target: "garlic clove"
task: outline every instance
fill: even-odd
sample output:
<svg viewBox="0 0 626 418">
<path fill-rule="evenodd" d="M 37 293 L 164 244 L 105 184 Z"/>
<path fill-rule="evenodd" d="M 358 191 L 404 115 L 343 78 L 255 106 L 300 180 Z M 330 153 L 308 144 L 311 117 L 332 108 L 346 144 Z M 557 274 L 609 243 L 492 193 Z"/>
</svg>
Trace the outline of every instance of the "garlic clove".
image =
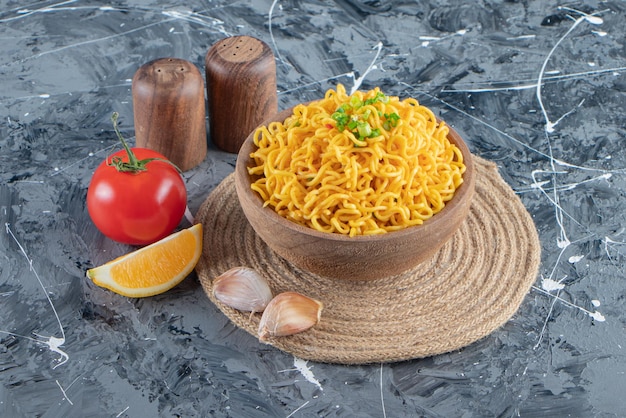
<svg viewBox="0 0 626 418">
<path fill-rule="evenodd" d="M 253 269 L 245 267 L 236 267 L 227 271 L 213 280 L 213 293 L 216 299 L 228 306 L 242 311 L 257 312 L 263 312 L 267 305 L 272 299 L 272 292 L 266 279 Z"/>
<path fill-rule="evenodd" d="M 258 331 L 259 339 L 264 341 L 271 337 L 275 337 L 291 335 L 304 331 L 312 327 L 318 323 L 320 319 L 323 306 L 321 302 L 303 295 L 296 292 L 285 292 L 276 296 L 267 306 L 260 320 Z"/>
</svg>

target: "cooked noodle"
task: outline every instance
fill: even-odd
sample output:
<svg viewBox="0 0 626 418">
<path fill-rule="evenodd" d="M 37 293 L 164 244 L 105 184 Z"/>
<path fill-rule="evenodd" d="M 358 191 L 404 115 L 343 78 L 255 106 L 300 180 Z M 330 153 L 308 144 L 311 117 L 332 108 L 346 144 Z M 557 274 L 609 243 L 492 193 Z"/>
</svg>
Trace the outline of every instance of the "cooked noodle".
<svg viewBox="0 0 626 418">
<path fill-rule="evenodd" d="M 251 154 L 255 166 L 248 168 L 250 174 L 258 177 L 251 186 L 280 216 L 320 231 L 344 234 L 352 236 L 378 234 L 421 224 L 441 210 L 463 181 L 464 166 L 462 152 L 446 138 L 450 129 L 442 122 L 438 123 L 433 113 L 412 98 L 401 100 L 397 97 L 383 95 L 379 88 L 366 92 L 357 91 L 349 97 L 341 84 L 336 91 L 328 89 L 323 100 L 295 106 L 292 114 L 283 122 L 274 122 L 256 129 L 253 142 L 259 148 Z"/>
</svg>

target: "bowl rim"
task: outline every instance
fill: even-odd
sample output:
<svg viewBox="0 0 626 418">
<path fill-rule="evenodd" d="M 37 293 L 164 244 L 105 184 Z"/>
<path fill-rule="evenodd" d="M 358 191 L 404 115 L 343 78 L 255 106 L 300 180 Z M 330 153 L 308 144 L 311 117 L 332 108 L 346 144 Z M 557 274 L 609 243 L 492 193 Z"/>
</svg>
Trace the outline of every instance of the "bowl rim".
<svg viewBox="0 0 626 418">
<path fill-rule="evenodd" d="M 451 212 L 462 210 L 465 205 L 469 209 L 469 203 L 474 192 L 475 178 L 475 166 L 469 148 L 461 136 L 450 125 L 446 123 L 449 129 L 448 139 L 456 145 L 462 153 L 466 169 L 463 175 L 463 183 L 457 189 L 452 199 L 445 204 L 444 208 L 421 224 L 409 226 L 399 230 L 379 234 L 350 236 L 345 234 L 324 232 L 299 224 L 280 215 L 268 206 L 263 206 L 264 202 L 259 194 L 250 189 L 252 178 L 247 169 L 251 161 L 250 155 L 255 146 L 253 138 L 257 128 L 252 131 L 244 141 L 237 155 L 235 171 L 237 180 L 237 194 L 241 193 L 238 181 L 245 179 L 245 193 L 251 193 L 254 197 L 247 200 L 255 205 L 255 209 L 260 211 L 276 223 L 280 223 L 292 231 L 315 238 L 340 243 L 370 242 L 374 240 L 381 242 L 394 241 L 414 234 L 416 228 L 423 230 L 437 228 L 439 224 L 448 222 L 449 218 L 445 215 Z M 259 126 L 266 126 L 272 122 L 282 122 L 293 113 L 293 106 L 271 116 L 262 122 Z M 443 122 L 441 118 L 435 117 L 439 123 Z M 467 204 L 463 205 L 464 200 Z"/>
</svg>

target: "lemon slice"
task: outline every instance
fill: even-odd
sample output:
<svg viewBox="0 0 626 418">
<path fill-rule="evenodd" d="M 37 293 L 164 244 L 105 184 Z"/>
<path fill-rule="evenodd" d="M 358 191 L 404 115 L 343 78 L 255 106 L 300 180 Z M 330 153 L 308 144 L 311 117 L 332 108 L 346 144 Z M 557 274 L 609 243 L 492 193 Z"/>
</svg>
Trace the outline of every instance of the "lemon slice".
<svg viewBox="0 0 626 418">
<path fill-rule="evenodd" d="M 177 285 L 192 272 L 198 261 L 202 252 L 202 224 L 197 224 L 191 227 L 172 234 L 152 244 L 117 258 L 105 264 L 87 271 L 86 275 L 97 285 L 108 289 L 119 294 L 130 297 L 147 297 L 163 293 Z"/>
</svg>

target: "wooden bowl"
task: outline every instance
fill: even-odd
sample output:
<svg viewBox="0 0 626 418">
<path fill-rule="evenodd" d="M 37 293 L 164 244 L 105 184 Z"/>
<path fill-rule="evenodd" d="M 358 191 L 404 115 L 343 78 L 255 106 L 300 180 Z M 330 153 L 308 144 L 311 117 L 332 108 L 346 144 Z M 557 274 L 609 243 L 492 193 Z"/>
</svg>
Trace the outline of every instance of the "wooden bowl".
<svg viewBox="0 0 626 418">
<path fill-rule="evenodd" d="M 466 170 L 463 176 L 464 181 L 444 208 L 421 225 L 408 227 L 402 230 L 377 235 L 349 237 L 341 234 L 321 232 L 286 219 L 278 214 L 271 207 L 263 207 L 263 199 L 251 189 L 252 177 L 248 172 L 248 167 L 253 164 L 250 154 L 256 150 L 252 133 L 248 136 L 239 151 L 235 171 L 236 190 L 240 204 L 246 217 L 255 231 L 266 244 L 279 255 L 300 269 L 320 275 L 339 279 L 358 280 L 371 280 L 399 274 L 416 266 L 430 257 L 447 241 L 451 238 L 468 214 L 475 186 L 475 169 L 468 147 L 456 132 L 451 127 L 447 138 L 460 149 L 463 155 Z M 283 121 L 292 114 L 292 109 L 288 109 L 263 122 L 263 126 L 275 121 Z"/>
</svg>

